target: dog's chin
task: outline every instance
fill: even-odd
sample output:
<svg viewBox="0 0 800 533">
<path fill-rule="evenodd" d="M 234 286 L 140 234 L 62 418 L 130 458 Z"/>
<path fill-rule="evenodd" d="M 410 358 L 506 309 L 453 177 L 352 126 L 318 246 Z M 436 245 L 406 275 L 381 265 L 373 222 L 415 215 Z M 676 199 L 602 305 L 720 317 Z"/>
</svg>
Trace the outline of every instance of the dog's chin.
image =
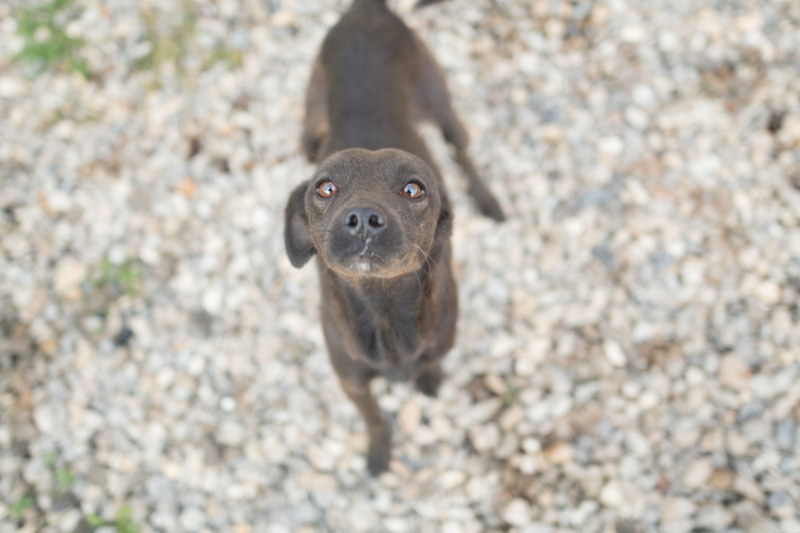
<svg viewBox="0 0 800 533">
<path fill-rule="evenodd" d="M 369 277 L 371 273 L 376 274 L 380 274 L 380 268 L 376 259 L 371 257 L 363 256 L 356 256 L 351 262 L 351 269 L 361 276 Z"/>
<path fill-rule="evenodd" d="M 380 278 L 391 277 L 394 273 L 394 268 L 380 257 L 369 254 L 362 255 L 358 254 L 350 257 L 344 258 L 337 262 L 337 268 L 334 268 L 340 275 L 352 278 Z"/>
<path fill-rule="evenodd" d="M 365 255 L 357 254 L 349 257 L 341 258 L 328 266 L 339 275 L 350 278 L 390 278 L 402 275 L 412 269 L 402 261 L 388 261 L 382 257 L 374 255 L 365 254 Z"/>
</svg>

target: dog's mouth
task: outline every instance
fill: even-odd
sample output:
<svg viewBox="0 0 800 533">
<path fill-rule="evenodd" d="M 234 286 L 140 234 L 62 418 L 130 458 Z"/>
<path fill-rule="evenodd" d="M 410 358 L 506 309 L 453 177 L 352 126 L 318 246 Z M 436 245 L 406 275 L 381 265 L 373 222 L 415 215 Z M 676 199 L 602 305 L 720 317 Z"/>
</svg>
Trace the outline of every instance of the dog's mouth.
<svg viewBox="0 0 800 533">
<path fill-rule="evenodd" d="M 379 278 L 392 277 L 402 273 L 404 269 L 405 262 L 402 257 L 397 255 L 390 247 L 383 246 L 374 239 L 367 239 L 353 244 L 349 250 L 328 256 L 331 260 L 327 265 L 340 275 L 351 278 Z"/>
<path fill-rule="evenodd" d="M 372 236 L 364 240 L 363 248 L 351 258 L 352 269 L 361 274 L 367 274 L 377 269 L 380 261 L 382 258 L 370 245 L 372 242 Z"/>
<path fill-rule="evenodd" d="M 377 250 L 373 250 L 369 246 L 365 251 L 362 244 L 359 250 L 346 255 L 329 264 L 332 269 L 341 275 L 353 278 L 383 278 L 401 275 L 409 271 L 413 266 L 413 262 L 405 257 L 397 257 L 393 255 L 386 257 Z"/>
<path fill-rule="evenodd" d="M 323 245 L 318 248 L 322 260 L 328 267 L 339 275 L 349 278 L 390 278 L 405 274 L 418 266 L 418 256 L 412 243 L 404 242 L 404 236 L 385 232 L 378 235 L 359 235 L 355 237 L 344 232 L 330 232 L 328 238 Z"/>
</svg>

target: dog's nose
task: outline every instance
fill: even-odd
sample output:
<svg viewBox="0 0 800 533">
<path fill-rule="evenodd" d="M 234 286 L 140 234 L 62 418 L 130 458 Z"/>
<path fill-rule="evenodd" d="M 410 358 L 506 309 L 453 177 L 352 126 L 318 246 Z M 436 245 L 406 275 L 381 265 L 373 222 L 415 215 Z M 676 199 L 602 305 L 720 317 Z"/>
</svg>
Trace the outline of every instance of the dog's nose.
<svg viewBox="0 0 800 533">
<path fill-rule="evenodd" d="M 361 235 L 365 237 L 371 237 L 379 233 L 384 229 L 386 224 L 384 216 L 375 210 L 367 208 L 356 208 L 350 210 L 345 217 L 345 226 L 352 235 Z"/>
</svg>

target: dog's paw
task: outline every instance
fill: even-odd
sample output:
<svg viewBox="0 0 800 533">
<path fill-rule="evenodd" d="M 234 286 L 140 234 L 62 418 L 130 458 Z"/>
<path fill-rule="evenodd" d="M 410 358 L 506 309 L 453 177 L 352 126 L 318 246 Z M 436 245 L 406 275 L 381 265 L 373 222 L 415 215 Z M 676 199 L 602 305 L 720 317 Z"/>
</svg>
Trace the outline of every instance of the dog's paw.
<svg viewBox="0 0 800 533">
<path fill-rule="evenodd" d="M 483 215 L 492 219 L 498 222 L 502 222 L 506 220 L 505 214 L 494 196 L 487 192 L 486 194 L 477 197 L 478 205 L 480 211 Z"/>
<path fill-rule="evenodd" d="M 370 474 L 376 477 L 388 470 L 390 455 L 389 451 L 385 449 L 379 450 L 374 450 L 370 449 L 367 459 L 367 467 Z"/>
<path fill-rule="evenodd" d="M 376 477 L 388 469 L 391 453 L 391 432 L 388 425 L 384 424 L 370 429 L 370 436 L 369 447 L 367 457 L 367 466 L 369 473 Z"/>
<path fill-rule="evenodd" d="M 439 394 L 437 393 L 443 378 L 442 374 L 437 372 L 438 373 L 428 373 L 422 374 L 416 378 L 415 383 L 417 389 L 424 394 L 431 397 L 435 397 Z"/>
</svg>

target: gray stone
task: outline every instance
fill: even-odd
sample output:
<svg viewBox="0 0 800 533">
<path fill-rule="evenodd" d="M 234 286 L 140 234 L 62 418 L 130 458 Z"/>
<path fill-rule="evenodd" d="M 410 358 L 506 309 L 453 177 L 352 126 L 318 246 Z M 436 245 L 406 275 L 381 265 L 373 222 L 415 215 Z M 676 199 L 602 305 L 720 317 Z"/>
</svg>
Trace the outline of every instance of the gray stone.
<svg viewBox="0 0 800 533">
<path fill-rule="evenodd" d="M 183 529 L 187 531 L 199 531 L 205 526 L 206 520 L 206 516 L 199 508 L 193 507 L 188 507 L 181 512 L 179 519 L 180 524 Z"/>
</svg>

